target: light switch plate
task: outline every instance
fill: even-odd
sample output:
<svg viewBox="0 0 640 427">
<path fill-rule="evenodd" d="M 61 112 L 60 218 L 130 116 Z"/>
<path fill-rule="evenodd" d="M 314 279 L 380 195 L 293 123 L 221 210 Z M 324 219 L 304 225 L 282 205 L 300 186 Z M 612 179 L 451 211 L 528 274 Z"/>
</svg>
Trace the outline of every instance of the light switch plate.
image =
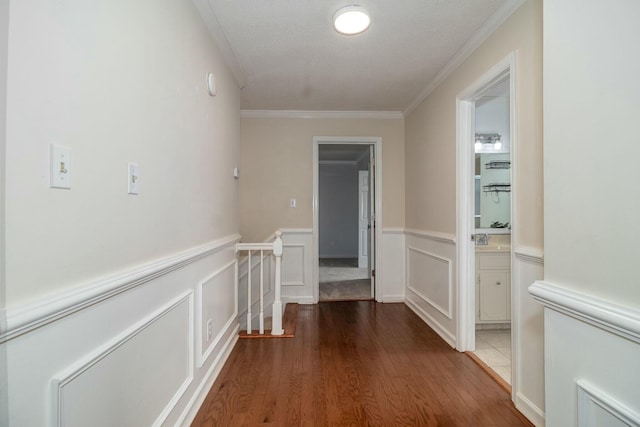
<svg viewBox="0 0 640 427">
<path fill-rule="evenodd" d="M 130 162 L 128 165 L 128 194 L 137 195 L 139 194 L 139 168 L 138 164 Z"/>
<path fill-rule="evenodd" d="M 71 152 L 70 148 L 56 144 L 50 144 L 50 188 L 71 189 Z"/>
</svg>

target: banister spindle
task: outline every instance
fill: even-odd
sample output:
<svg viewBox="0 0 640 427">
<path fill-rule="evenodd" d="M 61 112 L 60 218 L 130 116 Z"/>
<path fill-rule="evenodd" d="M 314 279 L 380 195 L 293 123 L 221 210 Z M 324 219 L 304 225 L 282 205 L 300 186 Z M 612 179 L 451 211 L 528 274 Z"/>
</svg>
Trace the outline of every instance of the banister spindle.
<svg viewBox="0 0 640 427">
<path fill-rule="evenodd" d="M 251 322 L 252 316 L 251 310 L 252 302 L 251 294 L 252 280 L 252 253 L 250 249 L 248 252 L 248 276 L 247 299 L 247 306 L 248 304 L 247 313 L 247 335 L 250 335 L 252 332 L 252 326 Z"/>
<path fill-rule="evenodd" d="M 264 252 L 261 248 L 260 253 L 260 302 L 259 325 L 259 332 L 261 335 L 264 334 L 264 275 L 263 264 L 264 256 Z"/>
</svg>

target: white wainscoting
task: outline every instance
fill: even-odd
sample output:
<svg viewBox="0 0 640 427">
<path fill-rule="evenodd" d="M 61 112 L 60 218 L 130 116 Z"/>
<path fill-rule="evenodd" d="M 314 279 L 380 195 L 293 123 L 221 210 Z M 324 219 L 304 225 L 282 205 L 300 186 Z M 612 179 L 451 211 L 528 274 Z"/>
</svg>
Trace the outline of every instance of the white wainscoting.
<svg viewBox="0 0 640 427">
<path fill-rule="evenodd" d="M 522 246 L 514 247 L 512 260 L 512 397 L 516 408 L 537 426 L 545 425 L 544 401 L 544 327 L 542 307 L 531 296 L 527 290 L 532 283 L 543 278 L 544 270 L 544 260 L 542 251 Z"/>
<path fill-rule="evenodd" d="M 313 237 L 311 229 L 282 229 L 283 250 L 282 265 L 282 279 L 281 298 L 284 304 L 290 303 L 310 304 L 314 303 L 313 282 L 313 270 L 314 266 L 313 251 Z"/>
<path fill-rule="evenodd" d="M 377 300 L 386 303 L 401 302 L 405 302 L 405 236 L 404 229 L 383 228 L 382 233 L 383 244 L 380 259 L 382 263 L 381 274 L 378 278 L 381 282 L 378 288 L 382 294 Z"/>
<path fill-rule="evenodd" d="M 7 376 L 0 384 L 0 391 L 8 405 L 9 426 L 136 425 L 188 425 L 195 415 L 237 339 L 235 268 L 237 234 L 200 247 L 119 273 L 113 277 L 81 286 L 68 293 L 57 295 L 29 306 L 8 309 L 9 328 L 3 332 L 2 352 L 6 356 Z M 206 323 L 210 318 L 212 322 L 211 338 L 206 337 Z"/>
<path fill-rule="evenodd" d="M 314 299 L 314 271 L 317 267 L 317 261 L 313 256 L 313 235 L 311 229 L 282 229 L 283 248 L 282 273 L 283 280 L 282 287 L 282 299 L 284 303 L 291 302 L 303 304 L 312 304 L 318 301 L 316 296 Z M 381 273 L 378 277 L 379 282 L 377 288 L 381 295 L 375 299 L 382 302 L 402 302 L 405 298 L 404 290 L 405 286 L 405 237 L 403 229 L 395 229 L 389 228 L 382 231 L 383 242 L 382 247 L 384 251 L 379 258 L 383 265 L 378 269 Z"/>
<path fill-rule="evenodd" d="M 450 345 L 455 348 L 456 344 L 456 310 L 453 304 L 456 297 L 455 282 L 455 270 L 456 249 L 454 236 L 426 231 L 414 230 L 406 230 L 406 288 L 405 303 Z"/>
<path fill-rule="evenodd" d="M 545 382 L 546 396 L 546 423 L 550 426 L 593 426 L 597 425 L 618 426 L 640 426 L 640 310 L 636 307 L 624 307 L 603 299 L 545 281 L 537 281 L 528 289 L 534 298 L 544 305 Z"/>
<path fill-rule="evenodd" d="M 196 327 L 197 347 L 196 357 L 197 367 L 201 368 L 223 339 L 225 332 L 237 324 L 238 316 L 238 304 L 219 303 L 225 301 L 227 297 L 228 287 L 224 284 L 235 283 L 238 272 L 238 264 L 237 259 L 229 262 L 222 267 L 199 282 L 197 288 L 198 304 Z M 238 301 L 238 288 L 234 286 L 234 300 Z"/>
</svg>

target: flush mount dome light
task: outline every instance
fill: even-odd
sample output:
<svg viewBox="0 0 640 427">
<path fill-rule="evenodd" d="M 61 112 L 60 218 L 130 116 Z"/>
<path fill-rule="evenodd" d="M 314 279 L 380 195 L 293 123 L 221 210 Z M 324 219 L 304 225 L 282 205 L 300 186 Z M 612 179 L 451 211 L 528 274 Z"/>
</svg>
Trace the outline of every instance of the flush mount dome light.
<svg viewBox="0 0 640 427">
<path fill-rule="evenodd" d="M 341 34 L 350 35 L 355 35 L 363 32 L 370 26 L 370 18 L 366 10 L 360 6 L 348 6 L 338 10 L 334 15 L 334 29 Z"/>
</svg>

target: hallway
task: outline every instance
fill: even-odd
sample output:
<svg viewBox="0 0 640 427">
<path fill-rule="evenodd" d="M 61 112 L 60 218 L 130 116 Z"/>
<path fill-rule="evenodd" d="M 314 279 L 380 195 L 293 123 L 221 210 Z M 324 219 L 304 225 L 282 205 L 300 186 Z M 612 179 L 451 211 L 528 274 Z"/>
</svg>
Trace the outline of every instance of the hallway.
<svg viewBox="0 0 640 427">
<path fill-rule="evenodd" d="M 503 426 L 530 425 L 515 409 L 508 395 L 480 368 L 467 356 L 452 349 L 429 328 L 404 304 L 383 304 L 365 301 L 324 303 L 300 306 L 296 336 L 290 339 L 239 340 L 193 422 L 193 426 L 230 426 L 271 424 L 281 426 L 309 425 L 330 426 L 357 425 L 390 426 Z"/>
</svg>

